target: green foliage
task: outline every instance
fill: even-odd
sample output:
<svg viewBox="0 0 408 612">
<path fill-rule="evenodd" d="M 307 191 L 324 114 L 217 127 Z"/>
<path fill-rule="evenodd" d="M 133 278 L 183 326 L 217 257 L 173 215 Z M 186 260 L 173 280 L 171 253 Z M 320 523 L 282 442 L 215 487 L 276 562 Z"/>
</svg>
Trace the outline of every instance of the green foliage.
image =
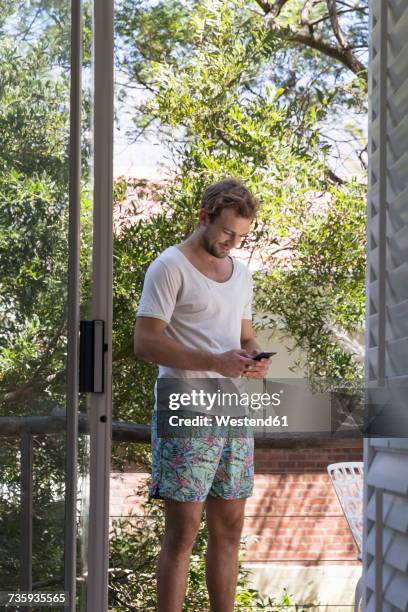
<svg viewBox="0 0 408 612">
<path fill-rule="evenodd" d="M 305 370 L 310 376 L 349 377 L 362 374 L 358 343 L 350 351 L 350 341 L 341 342 L 344 336 L 361 334 L 364 316 L 365 234 L 364 186 L 353 180 L 339 181 L 332 173 L 327 162 L 328 149 L 320 144 L 319 123 L 328 117 L 330 101 L 319 89 L 316 102 L 302 109 L 285 96 L 285 92 L 265 81 L 265 63 L 281 43 L 270 39 L 270 31 L 252 15 L 248 16 L 246 2 L 209 0 L 193 6 L 189 15 L 173 12 L 174 19 L 185 27 L 194 23 L 183 58 L 158 56 L 144 62 L 143 78 L 148 80 L 151 94 L 139 107 L 136 119 L 138 127 L 156 126 L 178 169 L 175 180 L 163 187 L 160 198 L 173 225 L 176 221 L 185 228 L 167 236 L 171 241 L 162 243 L 163 247 L 176 243 L 180 234 L 192 232 L 196 224 L 199 199 L 205 186 L 229 175 L 240 177 L 262 202 L 262 210 L 248 247 L 262 254 L 263 270 L 256 277 L 255 303 L 263 312 L 279 316 L 287 332 L 306 353 Z M 139 4 L 137 18 L 141 31 L 153 15 Z M 274 258 L 274 251 L 284 247 L 291 251 L 290 265 Z M 160 3 L 156 8 L 163 18 L 163 28 L 168 22 L 160 12 L 165 9 Z M 329 204 L 314 205 L 318 195 Z M 265 317 L 265 324 L 273 327 L 272 317 Z M 140 260 L 140 253 L 130 256 L 129 260 Z M 133 232 L 131 228 L 123 230 L 123 242 L 128 232 Z"/>
<path fill-rule="evenodd" d="M 263 313 L 270 326 L 284 331 L 283 335 L 295 338 L 297 346 L 305 352 L 307 363 L 299 364 L 304 367 L 311 377 L 341 379 L 348 381 L 362 377 L 363 373 L 361 338 L 352 345 L 353 336 L 361 334 L 364 324 L 365 286 L 365 235 L 366 225 L 363 186 L 352 181 L 347 187 L 333 189 L 329 192 L 331 197 L 328 211 L 321 213 L 317 212 L 305 218 L 302 227 L 293 237 L 291 243 L 292 260 L 289 268 L 275 268 L 265 273 L 256 273 L 256 307 Z"/>
<path fill-rule="evenodd" d="M 67 3 L 62 3 L 57 0 L 30 0 L 30 2 L 22 3 L 15 0 L 1 0 L 0 33 L 2 37 L 17 40 L 24 53 L 28 47 L 36 51 L 41 50 L 44 54 L 46 63 L 49 68 L 57 66 L 68 74 L 71 57 L 70 45 L 71 39 L 71 5 Z M 86 0 L 82 4 L 82 18 L 83 28 L 82 45 L 83 67 L 89 66 L 91 61 L 91 33 L 93 4 Z"/>
<path fill-rule="evenodd" d="M 62 392 L 60 375 L 65 363 L 65 322 L 67 241 L 66 236 L 66 200 L 58 201 L 61 194 L 55 183 L 44 172 L 42 177 L 26 177 L 15 170 L 0 176 L 1 205 L 0 210 L 0 262 L 1 282 L 0 361 L 1 367 L 0 384 L 5 393 L 3 414 L 15 414 L 17 409 L 21 413 L 32 414 L 34 408 L 33 403 L 42 399 L 54 390 L 54 401 Z M 36 410 L 47 410 L 44 406 Z"/>
<path fill-rule="evenodd" d="M 0 414 L 18 414 L 49 413 L 51 406 L 64 406 L 65 398 L 68 238 L 68 213 L 69 173 L 68 152 L 69 130 L 69 79 L 61 69 L 53 67 L 47 46 L 41 41 L 34 45 L 25 41 L 12 43 L 10 35 L 0 41 L 0 130 L 3 146 L 0 156 L 0 388 L 2 392 L 0 402 Z M 88 265 L 90 246 L 88 195 L 84 189 L 82 219 L 84 230 L 82 237 L 82 292 L 89 284 Z"/>
<path fill-rule="evenodd" d="M 112 526 L 110 545 L 109 576 L 109 605 L 113 612 L 156 609 L 156 569 L 157 559 L 160 549 L 160 543 L 164 533 L 164 515 L 160 502 L 149 500 L 141 503 L 137 514 L 130 515 L 126 519 L 115 521 Z M 204 513 L 193 549 L 189 569 L 189 576 L 184 611 L 198 610 L 203 611 L 209 609 L 208 594 L 205 581 L 205 554 L 208 536 Z M 236 610 L 246 611 L 262 609 L 275 612 L 290 608 L 291 602 L 287 594 L 283 595 L 282 599 L 279 603 L 273 598 L 263 595 L 255 589 L 249 587 L 250 571 L 243 566 L 245 554 L 245 542 L 243 538 L 235 603 Z M 135 494 L 143 497 L 146 492 L 142 486 Z"/>
<path fill-rule="evenodd" d="M 2 143 L 0 160 L 0 416 L 26 416 L 50 414 L 53 407 L 64 408 L 66 399 L 66 353 L 69 163 L 68 155 L 69 129 L 69 77 L 50 54 L 51 39 L 42 38 L 38 10 L 32 13 L 26 23 L 29 27 L 23 33 L 26 5 L 17 18 L 15 3 L 8 2 L 1 17 L 2 37 L 0 43 L 0 131 Z M 66 435 L 34 436 L 33 567 L 33 582 L 51 588 L 63 589 L 64 504 Z M 2 536 L 0 562 L 1 589 L 18 588 L 20 524 L 20 439 L 2 437 L 0 453 L 1 476 L 0 519 Z M 89 197 L 84 189 L 83 202 L 84 207 L 83 220 L 89 232 L 82 238 L 83 288 L 88 281 L 86 266 L 89 256 L 90 226 L 85 223 L 89 210 Z"/>
<path fill-rule="evenodd" d="M 327 127 L 332 127 L 345 115 L 353 122 L 358 115 L 366 116 L 367 108 L 366 73 L 357 74 L 338 59 L 341 54 L 329 53 L 339 47 L 328 15 L 326 2 L 322 0 L 309 4 L 307 15 L 302 13 L 302 19 L 308 19 L 311 26 L 301 25 L 301 12 L 306 3 L 297 0 L 290 0 L 285 3 L 277 19 L 265 23 L 264 14 L 272 8 L 272 3 L 261 3 L 236 0 L 214 0 L 160 1 L 153 4 L 142 0 L 124 0 L 118 5 L 116 19 L 118 46 L 118 66 L 128 77 L 128 86 L 137 83 L 145 87 L 148 94 L 156 95 L 160 92 L 152 67 L 173 68 L 176 72 L 185 70 L 191 58 L 201 53 L 204 44 L 213 52 L 206 66 L 207 73 L 212 73 L 217 64 L 225 71 L 227 87 L 229 66 L 233 64 L 234 56 L 229 53 L 236 40 L 250 51 L 253 39 L 259 39 L 253 63 L 256 67 L 256 73 L 246 85 L 251 92 L 264 83 L 270 83 L 275 89 L 283 91 L 285 104 L 290 104 L 299 116 L 307 109 L 326 100 L 330 118 Z M 348 55 L 366 63 L 368 39 L 368 0 L 360 0 L 349 7 L 337 4 L 339 23 L 345 34 L 349 45 Z M 154 127 L 144 111 L 142 103 L 138 120 L 139 128 Z M 335 150 L 335 143 L 324 137 L 321 129 L 321 143 Z M 304 43 L 312 32 L 318 44 L 314 46 Z M 222 27 L 225 33 L 221 50 L 217 40 Z M 127 91 L 125 86 L 121 93 L 121 99 L 126 99 Z M 243 72 L 247 71 L 249 63 L 243 62 Z M 302 42 L 295 39 L 298 33 L 303 35 Z M 229 21 L 232 25 L 228 33 Z"/>
<path fill-rule="evenodd" d="M 148 219 L 139 216 L 132 226 L 120 217 L 114 243 L 114 298 L 113 367 L 114 419 L 148 423 L 156 368 L 133 358 L 133 323 L 147 267 L 163 249 L 182 240 L 196 226 L 199 197 L 207 184 L 231 174 L 244 180 L 262 202 L 262 212 L 248 247 L 257 247 L 264 257 L 264 271 L 256 276 L 256 306 L 264 312 L 280 316 L 287 331 L 306 352 L 310 375 L 351 378 L 362 369 L 352 350 L 343 346 L 340 338 L 360 332 L 364 316 L 364 186 L 352 181 L 338 182 L 326 163 L 329 147 L 322 139 L 320 125 L 340 109 L 365 110 L 365 88 L 357 77 L 344 77 L 345 69 L 309 49 L 297 48 L 271 33 L 254 9 L 255 5 L 241 0 L 144 3 L 140 0 L 124 0 L 119 6 L 117 22 L 119 67 L 137 84 L 145 85 L 148 94 L 135 110 L 135 129 L 142 133 L 159 132 L 176 168 L 175 179 L 158 187 L 155 197 L 163 204 L 160 213 Z M 69 59 L 69 6 L 43 0 L 20 5 L 11 0 L 3 2 L 0 17 L 0 132 L 3 146 L 0 152 L 0 415 L 49 414 L 52 407 L 65 405 L 68 201 Z M 65 442 L 60 435 L 36 441 L 34 580 L 52 580 L 62 572 L 62 509 Z M 120 525 L 112 541 L 112 601 L 119 607 L 119 598 L 142 602 L 142 610 L 154 600 L 154 568 L 162 526 L 157 506 L 150 506 L 146 521 Z M 8 492 L 0 500 L 0 528 L 7 533 L 0 570 L 4 587 L 15 586 L 18 567 L 19 449 L 17 440 L 8 440 L 1 448 L 2 484 Z M 92 216 L 88 170 L 89 145 L 84 137 L 81 254 L 81 293 L 84 313 L 89 296 Z M 193 557 L 190 578 L 190 596 L 200 610 L 206 603 L 203 557 L 206 530 L 202 526 Z M 242 568 L 236 604 L 278 610 L 281 604 L 266 601 L 249 588 Z M 148 464 L 148 447 L 114 446 L 114 462 L 135 458 Z M 289 270 L 271 259 L 271 249 L 277 248 L 286 240 L 293 255 Z M 328 193 L 331 204 L 324 214 L 307 210 L 312 193 Z M 289 1 L 280 18 L 283 27 L 293 27 L 300 4 Z M 85 5 L 84 67 L 90 63 L 90 4 Z M 350 18 L 354 43 L 364 42 L 366 31 L 361 19 Z M 115 213 L 124 198 L 127 186 L 121 179 L 115 186 Z M 90 100 L 85 96 L 83 111 L 85 137 L 90 123 Z M 349 130 L 359 139 L 363 138 L 352 125 Z M 135 559 L 143 559 L 143 566 L 134 568 Z"/>
<path fill-rule="evenodd" d="M 58 78 L 51 77 L 48 52 L 40 46 L 24 48 L 6 38 L 0 41 L 0 132 L 2 136 L 2 149 L 0 157 L 0 168 L 2 172 L 14 170 L 27 176 L 40 175 L 45 171 L 58 183 L 67 185 L 68 175 L 68 152 L 67 148 L 69 124 L 69 82 L 62 72 Z"/>
<path fill-rule="evenodd" d="M 157 62 L 177 63 L 182 61 L 185 47 L 190 45 L 195 32 L 191 25 L 190 17 L 192 7 L 199 8 L 200 2 L 196 0 L 185 2 L 177 0 L 169 0 L 147 7 L 145 0 L 124 0 L 117 5 L 115 20 L 115 24 L 117 40 L 117 67 L 121 70 L 136 74 L 139 82 L 144 82 L 149 79 L 149 73 L 143 70 L 147 59 Z"/>
<path fill-rule="evenodd" d="M 1 277 L 0 320 L 0 386 L 2 390 L 1 414 L 49 412 L 49 402 L 60 403 L 65 394 L 64 386 L 66 347 L 66 316 L 68 192 L 68 175 L 69 85 L 65 76 L 51 77 L 47 52 L 41 47 L 19 46 L 4 38 L 0 44 L 0 129 L 3 145 L 0 157 L 0 266 Z"/>
</svg>

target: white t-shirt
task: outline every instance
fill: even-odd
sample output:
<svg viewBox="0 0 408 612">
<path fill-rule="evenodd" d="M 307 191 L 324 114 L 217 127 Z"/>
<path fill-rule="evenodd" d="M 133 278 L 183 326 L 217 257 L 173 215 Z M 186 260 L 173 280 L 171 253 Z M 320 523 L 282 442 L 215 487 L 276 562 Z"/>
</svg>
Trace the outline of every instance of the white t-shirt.
<svg viewBox="0 0 408 612">
<path fill-rule="evenodd" d="M 161 319 L 167 323 L 164 333 L 168 336 L 191 348 L 217 353 L 241 348 L 241 320 L 252 318 L 252 279 L 249 270 L 240 262 L 234 259 L 232 276 L 226 282 L 218 282 L 209 278 L 199 271 L 175 245 L 167 249 L 148 267 L 137 315 Z M 178 378 L 210 378 L 221 377 L 219 373 L 176 369 L 159 365 L 159 377 Z"/>
</svg>

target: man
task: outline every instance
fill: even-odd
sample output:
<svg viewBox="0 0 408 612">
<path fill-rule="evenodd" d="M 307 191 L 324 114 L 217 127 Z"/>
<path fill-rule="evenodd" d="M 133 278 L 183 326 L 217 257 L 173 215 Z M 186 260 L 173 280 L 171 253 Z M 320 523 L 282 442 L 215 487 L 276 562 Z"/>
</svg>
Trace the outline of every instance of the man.
<svg viewBox="0 0 408 612">
<path fill-rule="evenodd" d="M 270 360 L 255 361 L 250 357 L 262 351 L 254 338 L 251 319 L 252 283 L 250 273 L 244 265 L 230 257 L 230 250 L 238 246 L 248 233 L 257 211 L 257 202 L 245 186 L 235 179 L 230 178 L 209 186 L 202 197 L 198 228 L 186 241 L 163 252 L 151 265 L 147 273 L 136 321 L 134 345 L 136 356 L 159 365 L 159 377 L 190 378 L 238 377 L 262 378 L 266 376 Z M 164 499 L 165 517 L 165 532 L 158 564 L 157 576 L 158 612 L 181 612 L 186 590 L 189 560 L 205 503 L 209 537 L 206 559 L 206 578 L 212 612 L 233 612 L 238 568 L 238 556 L 246 498 L 252 495 L 253 481 L 253 439 L 244 437 L 208 439 L 158 438 L 154 410 L 152 424 L 152 483 L 149 496 Z"/>
</svg>

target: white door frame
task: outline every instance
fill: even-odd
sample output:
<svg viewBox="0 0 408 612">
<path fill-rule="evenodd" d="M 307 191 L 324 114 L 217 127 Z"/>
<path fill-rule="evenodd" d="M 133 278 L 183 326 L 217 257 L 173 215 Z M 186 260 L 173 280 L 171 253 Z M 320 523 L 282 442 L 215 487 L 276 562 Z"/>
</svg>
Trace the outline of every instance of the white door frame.
<svg viewBox="0 0 408 612">
<path fill-rule="evenodd" d="M 88 558 L 87 610 L 103 612 L 108 608 L 109 509 L 109 485 L 111 454 L 112 384 L 112 304 L 113 282 L 113 225 L 112 218 L 113 196 L 113 80 L 114 76 L 113 49 L 114 36 L 113 29 L 114 6 L 112 0 L 94 0 L 94 53 L 93 58 L 94 80 L 94 111 L 93 130 L 94 192 L 92 296 L 91 319 L 104 321 L 105 330 L 104 387 L 103 393 L 91 393 L 89 409 L 90 427 L 90 490 Z"/>
<path fill-rule="evenodd" d="M 81 93 L 82 71 L 82 0 L 72 0 L 71 5 L 70 80 L 70 128 L 69 151 L 69 215 L 68 238 L 69 251 L 68 260 L 68 310 L 67 335 L 66 441 L 65 511 L 64 530 L 64 590 L 69 593 L 69 612 L 75 612 L 76 591 L 77 513 L 77 468 L 78 446 L 78 386 L 79 310 L 80 246 L 81 169 Z"/>
</svg>

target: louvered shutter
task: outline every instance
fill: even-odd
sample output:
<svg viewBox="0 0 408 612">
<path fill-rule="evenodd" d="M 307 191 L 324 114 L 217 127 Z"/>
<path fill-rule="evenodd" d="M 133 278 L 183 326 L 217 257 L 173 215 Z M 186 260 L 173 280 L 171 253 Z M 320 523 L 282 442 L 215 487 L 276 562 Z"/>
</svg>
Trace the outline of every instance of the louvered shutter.
<svg viewBox="0 0 408 612">
<path fill-rule="evenodd" d="M 370 23 L 369 130 L 369 162 L 367 294 L 366 371 L 367 387 L 381 385 L 385 381 L 408 391 L 408 0 L 372 0 L 370 4 Z M 364 610 L 372 612 L 408 611 L 408 438 L 373 438 L 365 440 L 364 453 L 365 468 L 363 561 L 364 565 Z M 406 404 L 408 400 L 404 391 L 399 395 Z"/>
</svg>

